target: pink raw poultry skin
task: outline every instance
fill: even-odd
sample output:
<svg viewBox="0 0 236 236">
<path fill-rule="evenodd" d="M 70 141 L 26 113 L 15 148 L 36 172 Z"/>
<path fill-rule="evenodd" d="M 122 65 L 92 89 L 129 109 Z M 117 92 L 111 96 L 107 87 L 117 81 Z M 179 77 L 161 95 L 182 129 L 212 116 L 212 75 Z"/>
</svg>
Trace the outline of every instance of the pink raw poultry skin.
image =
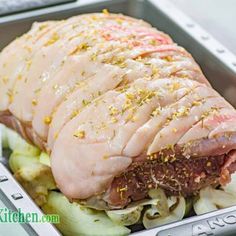
<svg viewBox="0 0 236 236">
<path fill-rule="evenodd" d="M 80 15 L 63 21 L 53 21 L 35 24 L 29 32 L 14 41 L 0 53 L 0 121 L 21 134 L 25 139 L 51 154 L 51 165 L 53 174 L 60 190 L 70 199 L 86 200 L 96 198 L 105 202 L 109 208 L 123 208 L 131 202 L 146 198 L 149 189 L 161 187 L 170 195 L 192 196 L 202 188 L 211 185 L 224 184 L 230 181 L 230 174 L 235 171 L 236 150 L 236 110 L 212 88 L 191 56 L 181 47 L 172 42 L 169 36 L 159 31 L 142 21 L 121 15 L 104 13 Z"/>
</svg>

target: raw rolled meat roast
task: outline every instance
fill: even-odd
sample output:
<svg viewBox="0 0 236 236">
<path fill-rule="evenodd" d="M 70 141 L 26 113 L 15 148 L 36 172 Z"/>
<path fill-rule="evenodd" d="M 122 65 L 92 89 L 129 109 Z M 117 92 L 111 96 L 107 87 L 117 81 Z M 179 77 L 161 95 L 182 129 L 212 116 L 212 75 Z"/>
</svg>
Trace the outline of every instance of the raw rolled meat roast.
<svg viewBox="0 0 236 236">
<path fill-rule="evenodd" d="M 59 189 L 70 199 L 77 199 L 90 202 L 99 201 L 109 208 L 123 208 L 131 202 L 146 198 L 149 189 L 160 187 L 169 195 L 192 196 L 205 186 L 223 184 L 230 182 L 230 174 L 236 170 L 236 110 L 212 88 L 189 53 L 173 42 L 169 36 L 155 29 L 143 21 L 121 15 L 104 12 L 100 14 L 89 14 L 73 17 L 66 20 L 35 23 L 29 32 L 13 41 L 0 53 L 0 122 L 17 131 L 22 137 L 50 154 L 52 171 Z"/>
</svg>

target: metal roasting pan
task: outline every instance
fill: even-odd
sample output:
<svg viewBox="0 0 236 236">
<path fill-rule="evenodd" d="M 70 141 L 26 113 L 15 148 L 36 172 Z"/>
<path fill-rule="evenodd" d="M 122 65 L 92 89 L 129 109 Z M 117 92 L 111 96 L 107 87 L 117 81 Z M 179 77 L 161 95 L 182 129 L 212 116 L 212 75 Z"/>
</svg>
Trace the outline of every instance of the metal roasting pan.
<svg viewBox="0 0 236 236">
<path fill-rule="evenodd" d="M 175 42 L 187 49 L 190 52 L 201 67 L 204 73 L 214 88 L 236 107 L 236 56 L 211 36 L 208 32 L 203 29 L 191 19 L 166 0 L 80 0 L 75 2 L 41 9 L 14 14 L 8 16 L 0 17 L 0 50 L 16 37 L 21 35 L 29 29 L 33 22 L 38 21 L 43 21 L 51 19 L 64 19 L 74 15 L 92 12 L 99 12 L 106 7 L 111 12 L 121 13 L 138 18 L 143 19 L 159 29 L 169 34 Z M 189 217 L 178 222 L 169 224 L 149 230 L 143 230 L 132 233 L 132 235 L 141 236 L 197 236 L 220 235 L 236 235 L 236 206 L 197 216 Z M 29 204 L 26 203 L 29 207 L 28 211 L 33 208 L 38 209 L 32 202 L 12 177 L 5 167 L 0 162 L 0 178 L 3 172 L 9 177 L 10 183 L 17 187 L 12 188 L 23 194 Z M 0 182 L 0 191 L 4 192 L 7 198 L 11 199 L 12 187 L 8 188 Z M 41 234 L 40 229 L 36 229 L 31 225 L 36 234 L 41 235 L 60 235 L 52 228 L 48 227 L 51 232 L 47 234 Z M 11 200 L 11 203 L 16 207 L 18 203 Z M 43 224 L 41 227 L 45 230 Z"/>
</svg>

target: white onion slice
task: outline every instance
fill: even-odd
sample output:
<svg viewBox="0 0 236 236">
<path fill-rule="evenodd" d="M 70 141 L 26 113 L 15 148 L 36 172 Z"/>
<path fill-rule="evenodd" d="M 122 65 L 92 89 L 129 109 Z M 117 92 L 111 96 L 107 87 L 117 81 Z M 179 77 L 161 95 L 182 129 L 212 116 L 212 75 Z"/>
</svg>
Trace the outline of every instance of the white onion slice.
<svg viewBox="0 0 236 236">
<path fill-rule="evenodd" d="M 204 214 L 209 212 L 214 211 L 218 209 L 214 203 L 212 203 L 212 201 L 210 199 L 206 198 L 199 198 L 194 204 L 193 206 L 194 210 L 197 215 Z"/>
<path fill-rule="evenodd" d="M 179 197 L 177 198 L 177 202 L 173 202 L 175 198 L 171 197 L 173 198 L 168 199 L 169 211 L 169 215 L 165 216 L 160 215 L 158 211 L 158 209 L 155 209 L 152 207 L 145 212 L 143 218 L 143 223 L 145 228 L 147 229 L 154 228 L 154 227 L 170 223 L 183 219 L 185 212 L 186 205 L 185 200 L 183 197 Z"/>
<path fill-rule="evenodd" d="M 106 211 L 107 214 L 112 221 L 121 225 L 126 225 L 126 226 L 134 224 L 138 222 L 141 216 L 141 213 L 143 209 L 143 206 L 150 205 L 153 210 L 159 212 L 159 214 L 167 216 L 169 213 L 169 208 L 166 196 L 163 190 L 161 189 L 154 189 L 149 191 L 149 196 L 153 199 L 146 199 L 130 204 L 129 207 L 125 208 L 126 209 L 118 210 Z M 174 205 L 175 201 L 173 199 L 169 200 L 170 204 Z"/>
<path fill-rule="evenodd" d="M 143 207 L 141 206 L 138 206 L 134 207 L 130 207 L 125 209 L 119 210 L 106 211 L 107 214 L 110 219 L 114 222 L 120 225 L 126 225 L 126 226 L 134 224 L 138 222 L 140 218 Z"/>
<path fill-rule="evenodd" d="M 225 192 L 232 194 L 236 196 L 236 173 L 235 173 L 231 175 L 231 182 L 226 185 L 221 187 Z"/>
<path fill-rule="evenodd" d="M 196 201 L 194 205 L 194 209 L 197 215 L 202 214 L 219 209 L 220 208 L 230 207 L 231 206 L 236 205 L 236 196 L 228 192 L 226 192 L 222 190 L 216 189 L 211 188 L 213 187 L 209 187 L 202 189 L 200 192 L 200 198 Z"/>
</svg>

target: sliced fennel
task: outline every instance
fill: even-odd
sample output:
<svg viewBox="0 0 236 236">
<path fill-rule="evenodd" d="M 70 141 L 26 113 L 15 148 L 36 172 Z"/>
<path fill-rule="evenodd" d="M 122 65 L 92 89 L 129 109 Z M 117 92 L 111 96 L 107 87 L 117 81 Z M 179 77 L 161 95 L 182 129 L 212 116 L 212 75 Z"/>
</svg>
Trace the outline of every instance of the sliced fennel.
<svg viewBox="0 0 236 236">
<path fill-rule="evenodd" d="M 163 190 L 159 188 L 158 189 L 154 189 L 150 190 L 148 194 L 149 194 L 149 196 L 153 199 L 157 199 L 159 200 L 156 205 L 155 208 L 156 209 L 157 209 L 160 215 L 165 216 L 169 215 L 169 211 L 168 200 Z M 153 207 L 153 204 L 152 205 Z"/>
<path fill-rule="evenodd" d="M 56 189 L 56 185 L 50 167 L 41 163 L 40 162 L 40 156 L 30 156 L 28 152 L 25 156 L 25 154 L 16 152 L 14 149 L 10 156 L 9 161 L 9 165 L 14 174 L 15 177 L 18 181 L 24 188 L 38 205 L 40 206 L 46 202 L 48 193 L 48 190 Z"/>
<path fill-rule="evenodd" d="M 43 205 L 42 209 L 46 213 L 51 214 L 51 213 L 60 215 L 60 222 L 57 226 L 65 236 L 72 236 L 70 235 L 77 236 L 83 235 L 90 236 L 118 236 L 127 235 L 131 232 L 129 229 L 123 226 L 113 223 L 107 216 L 104 211 L 100 211 L 89 209 L 78 204 L 74 202 L 70 203 L 65 196 L 60 193 L 51 191 L 49 195 L 47 203 Z"/>
<path fill-rule="evenodd" d="M 4 148 L 8 148 L 12 150 L 16 153 L 21 154 L 33 156 L 36 156 L 40 154 L 40 150 L 36 147 L 29 144 L 23 139 L 21 138 L 19 134 L 18 134 L 14 131 L 5 127 L 6 126 L 1 125 L 0 128 L 1 128 L 2 136 L 2 143 Z"/>
<path fill-rule="evenodd" d="M 8 148 L 8 140 L 7 133 L 7 129 L 4 125 L 0 124 L 1 139 L 3 149 L 4 148 Z"/>
<path fill-rule="evenodd" d="M 231 194 L 228 193 L 221 190 L 213 189 L 210 190 L 212 191 L 211 194 L 212 194 L 211 197 L 212 202 L 219 208 L 224 208 L 229 207 L 235 205 L 236 205 L 236 197 Z"/>
<path fill-rule="evenodd" d="M 110 219 L 114 222 L 120 225 L 126 225 L 124 226 L 132 225 L 138 222 L 140 218 L 143 207 L 141 206 L 137 206 L 135 207 L 129 207 L 125 209 L 120 210 L 116 210 L 106 211 L 107 214 Z"/>
<path fill-rule="evenodd" d="M 49 190 L 53 190 L 57 188 L 50 167 L 49 167 L 38 162 L 36 162 L 21 168 L 16 172 L 14 176 L 29 194 L 36 203 L 37 205 L 42 206 L 47 200 L 48 192 Z"/>
<path fill-rule="evenodd" d="M 194 210 L 197 215 L 202 214 L 219 209 L 219 208 L 223 208 L 235 205 L 236 203 L 236 198 L 233 194 L 223 191 L 224 190 L 215 189 L 211 187 L 206 187 L 200 191 L 199 199 L 194 203 Z"/>
<path fill-rule="evenodd" d="M 48 154 L 44 152 L 42 152 L 39 157 L 39 162 L 50 167 L 50 158 Z"/>
<path fill-rule="evenodd" d="M 154 207 L 155 209 L 159 209 L 159 213 L 160 211 L 162 215 L 168 215 L 169 213 L 169 209 L 166 196 L 163 190 L 159 189 L 153 189 L 149 191 L 149 196 L 153 199 L 148 199 L 140 201 L 130 204 L 127 208 L 120 210 L 116 210 L 106 211 L 107 215 L 109 216 L 111 220 L 119 224 L 128 226 L 137 223 L 140 219 L 143 208 L 143 206 L 150 205 Z"/>
<path fill-rule="evenodd" d="M 193 206 L 194 210 L 197 215 L 204 214 L 209 212 L 214 211 L 218 209 L 214 203 L 208 198 L 202 198 L 200 197 L 194 204 Z"/>
<path fill-rule="evenodd" d="M 169 214 L 167 215 L 161 215 L 159 210 L 156 208 L 152 207 L 145 211 L 143 218 L 143 224 L 146 229 L 154 228 L 154 227 L 170 223 L 183 219 L 184 215 L 185 215 L 186 207 L 185 199 L 182 197 L 177 197 L 179 198 L 173 197 L 172 197 L 168 199 Z"/>
<path fill-rule="evenodd" d="M 130 205 L 127 209 L 119 210 L 107 211 L 107 215 L 115 222 L 122 225 L 131 225 L 137 223 L 139 220 L 144 206 L 149 206 L 149 208 L 144 212 L 143 221 L 145 228 L 150 228 L 180 220 L 184 217 L 186 210 L 186 204 L 184 198 L 181 197 L 177 198 L 175 197 L 167 198 L 163 190 L 159 189 L 154 189 L 149 191 L 149 195 L 152 199 L 147 200 L 143 200 Z"/>
<path fill-rule="evenodd" d="M 160 201 L 159 199 L 147 199 L 145 200 L 139 201 L 129 205 L 130 206 L 126 208 L 121 210 L 114 210 L 106 211 L 107 214 L 112 221 L 118 224 L 127 226 L 132 225 L 138 222 L 140 219 L 143 208 L 143 206 L 148 205 L 158 205 Z"/>
<path fill-rule="evenodd" d="M 231 175 L 231 182 L 226 185 L 221 187 L 224 191 L 233 195 L 236 196 L 236 173 L 235 173 Z"/>
<path fill-rule="evenodd" d="M 10 156 L 9 161 L 9 165 L 14 174 L 15 173 L 22 168 L 32 165 L 34 163 L 39 163 L 39 156 L 32 156 L 16 153 L 14 150 L 13 152 Z"/>
</svg>

